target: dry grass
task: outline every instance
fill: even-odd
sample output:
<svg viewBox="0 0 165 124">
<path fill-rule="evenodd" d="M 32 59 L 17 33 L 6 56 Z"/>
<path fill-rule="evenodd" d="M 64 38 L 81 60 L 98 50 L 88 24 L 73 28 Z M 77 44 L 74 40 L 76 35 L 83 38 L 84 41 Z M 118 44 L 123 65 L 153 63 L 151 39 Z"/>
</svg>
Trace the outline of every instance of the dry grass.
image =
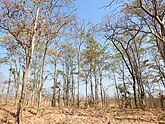
<svg viewBox="0 0 165 124">
<path fill-rule="evenodd" d="M 25 107 L 24 112 L 24 117 L 23 115 L 24 120 L 24 124 L 109 124 L 107 123 L 114 124 L 165 124 L 165 111 L 158 109 L 141 110 L 137 109 L 129 109 L 123 110 L 119 109 L 99 108 L 80 109 L 70 108 L 61 108 L 55 107 L 57 108 L 49 107 L 43 107 L 42 110 L 40 118 L 35 115 L 35 110 L 37 109 L 30 107 Z M 7 105 L 1 104 L 0 107 L 0 124 L 15 124 L 15 118 L 16 106 L 11 105 L 13 104 Z"/>
</svg>

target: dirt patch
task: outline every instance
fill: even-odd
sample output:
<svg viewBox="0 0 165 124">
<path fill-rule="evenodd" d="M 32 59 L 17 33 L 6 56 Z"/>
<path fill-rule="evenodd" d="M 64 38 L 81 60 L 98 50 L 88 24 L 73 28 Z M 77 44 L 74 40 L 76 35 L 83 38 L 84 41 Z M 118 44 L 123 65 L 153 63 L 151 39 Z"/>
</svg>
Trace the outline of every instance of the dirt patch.
<svg viewBox="0 0 165 124">
<path fill-rule="evenodd" d="M 24 112 L 24 117 L 23 115 L 24 120 L 24 124 L 165 124 L 165 111 L 158 110 L 154 109 L 147 110 L 129 109 L 125 110 L 115 109 L 96 109 L 92 108 L 86 109 L 66 108 L 58 108 L 48 107 L 42 108 L 41 114 L 40 118 L 35 115 L 36 111 L 35 110 L 37 109 L 30 107 L 25 107 Z M 10 105 L 1 105 L 0 108 L 0 124 L 15 124 L 16 106 Z"/>
</svg>

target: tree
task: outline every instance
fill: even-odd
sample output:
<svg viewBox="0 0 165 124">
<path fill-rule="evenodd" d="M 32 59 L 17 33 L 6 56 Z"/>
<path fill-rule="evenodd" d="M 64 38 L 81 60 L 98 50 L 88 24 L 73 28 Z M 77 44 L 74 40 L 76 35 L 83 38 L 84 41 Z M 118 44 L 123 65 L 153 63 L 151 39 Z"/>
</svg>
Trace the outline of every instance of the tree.
<svg viewBox="0 0 165 124">
<path fill-rule="evenodd" d="M 24 51 L 25 63 L 23 66 L 23 77 L 21 95 L 18 105 L 17 110 L 17 123 L 21 124 L 22 122 L 22 114 L 24 103 L 26 91 L 26 86 L 28 79 L 28 74 L 32 64 L 33 54 L 34 56 L 34 51 L 39 41 L 40 43 L 40 38 L 44 35 L 56 35 L 54 34 L 48 34 L 51 33 L 48 29 L 49 28 L 47 22 L 51 23 L 52 24 L 56 22 L 56 24 L 60 24 L 62 20 L 60 13 L 61 8 L 65 3 L 65 5 L 69 4 L 65 1 L 46 1 L 48 2 L 42 1 L 37 1 L 35 0 L 27 2 L 25 1 L 12 1 L 4 0 L 2 1 L 1 2 L 1 9 L 2 7 L 3 11 L 1 11 L 0 16 L 2 18 L 0 21 L 0 29 L 5 33 L 7 33 L 13 36 L 16 44 L 21 47 Z M 57 16 L 46 16 L 50 14 L 48 13 L 53 13 L 53 11 L 57 11 Z M 68 19 L 66 23 L 65 20 L 62 26 L 66 24 L 68 21 Z M 61 29 L 59 25 L 54 25 L 58 28 Z M 58 33 L 56 29 L 54 33 Z M 68 16 L 70 13 L 66 15 Z"/>
<path fill-rule="evenodd" d="M 78 90 L 77 95 L 77 107 L 81 106 L 80 105 L 80 79 L 82 74 L 81 70 L 81 66 L 82 60 L 81 62 L 82 58 L 82 48 L 86 39 L 86 31 L 89 25 L 90 24 L 85 24 L 83 20 L 82 23 L 83 24 L 79 27 L 77 23 L 76 24 L 73 29 L 75 29 L 75 32 L 73 32 L 73 37 L 76 41 L 75 45 L 76 43 L 77 59 L 78 72 L 77 75 L 78 75 L 77 78 L 77 86 Z M 85 93 L 87 94 L 87 92 Z M 87 99 L 87 95 L 86 96 Z"/>
<path fill-rule="evenodd" d="M 112 34 L 107 33 L 107 35 L 105 35 L 106 39 L 111 41 L 114 46 L 119 53 L 120 53 L 123 60 L 129 72 L 132 77 L 133 82 L 134 100 L 136 108 L 137 106 L 137 94 L 139 99 L 140 106 L 143 106 L 144 102 L 143 103 L 145 93 L 144 88 L 144 84 L 142 80 L 142 70 L 143 70 L 141 62 L 145 60 L 142 60 L 142 53 L 144 53 L 143 46 L 142 42 L 144 37 L 145 37 L 145 34 L 139 34 L 139 30 L 138 32 L 124 32 L 121 28 L 121 26 L 118 22 L 118 24 L 115 23 L 110 26 L 112 28 L 109 28 L 109 32 L 112 32 Z M 136 92 L 137 89 L 138 93 L 138 94 Z M 123 78 L 124 80 L 124 76 L 123 74 Z M 124 86 L 125 88 L 125 84 L 124 82 Z M 118 32 L 115 31 L 119 30 L 118 31 Z M 118 28 L 119 26 L 120 28 Z"/>
<path fill-rule="evenodd" d="M 57 91 L 56 90 L 58 86 L 57 82 L 59 73 L 58 74 L 57 66 L 59 62 L 60 64 L 60 59 L 62 52 L 62 48 L 60 47 L 58 42 L 60 41 L 58 41 L 54 43 L 57 44 L 56 47 L 57 48 L 49 49 L 48 51 L 50 66 L 51 64 L 54 70 L 53 71 L 53 87 L 51 88 L 53 88 L 52 103 L 52 107 L 56 107 L 56 98 L 57 94 L 56 96 Z"/>
<path fill-rule="evenodd" d="M 76 56 L 75 49 L 72 45 L 71 43 L 66 42 L 66 43 L 62 45 L 63 49 L 63 58 L 62 56 L 63 60 L 63 71 L 64 75 L 63 73 L 64 83 L 64 105 L 68 107 L 69 105 L 70 95 L 69 97 L 70 91 L 73 92 L 74 87 L 73 82 L 74 84 L 74 79 L 72 77 L 74 74 L 76 68 L 75 65 L 76 62 L 75 59 Z M 69 53 L 66 51 L 70 51 Z"/>
<path fill-rule="evenodd" d="M 86 47 L 83 52 L 83 55 L 85 60 L 83 62 L 83 66 L 86 65 L 84 66 L 89 65 L 87 66 L 89 69 L 89 77 L 91 90 L 91 94 L 92 102 L 98 103 L 99 101 L 99 76 L 100 78 L 100 83 L 101 85 L 102 78 L 102 74 L 101 67 L 100 67 L 102 63 L 101 59 L 105 59 L 101 57 L 104 56 L 104 48 L 100 48 L 101 46 L 99 42 L 95 39 L 96 28 L 95 26 L 91 26 L 91 27 L 88 31 L 86 35 L 85 47 Z M 94 83 L 95 89 L 95 93 L 93 93 L 93 77 L 94 79 L 95 85 Z M 102 85 L 101 86 L 102 88 Z"/>
<path fill-rule="evenodd" d="M 121 5 L 119 10 L 122 15 L 123 20 L 127 20 L 127 23 L 123 23 L 122 27 L 120 27 L 126 31 L 124 32 L 139 31 L 145 34 L 147 38 L 154 39 L 155 43 L 162 58 L 165 64 L 165 54 L 164 56 L 165 50 L 165 44 L 164 40 L 165 34 L 165 12 L 164 8 L 165 6 L 165 2 L 162 0 L 157 0 L 159 1 L 153 0 L 147 0 L 149 1 L 141 0 L 134 0 L 130 2 L 126 1 L 122 2 L 116 2 Z M 107 6 L 112 6 L 112 5 L 114 1 L 112 3 Z M 152 39 L 151 41 L 153 41 Z"/>
<path fill-rule="evenodd" d="M 144 35 L 142 36 L 147 38 L 145 39 L 151 39 L 153 38 L 153 36 L 161 56 L 164 61 L 164 58 L 164 29 L 164 19 L 165 15 L 164 8 L 164 2 L 162 1 L 151 1 L 153 0 L 146 1 L 140 0 L 137 0 L 129 2 L 127 1 L 122 1 L 124 2 L 117 1 L 117 3 L 121 5 L 119 11 L 120 11 L 117 19 L 119 23 L 113 23 L 112 21 L 108 20 L 105 26 L 105 32 L 110 33 L 111 33 L 111 37 L 108 38 L 113 42 L 113 44 L 118 50 L 122 54 L 121 47 L 125 52 L 126 53 L 121 56 L 124 58 L 125 54 L 126 54 L 127 57 L 130 56 L 128 60 L 129 63 L 131 68 L 133 69 L 131 74 L 133 80 L 138 83 L 137 85 L 138 91 L 141 95 L 138 98 L 140 97 L 140 104 L 142 103 L 141 98 L 145 97 L 144 96 L 144 86 L 141 84 L 144 84 L 142 76 L 142 71 L 143 69 L 141 68 L 143 63 L 139 64 L 141 62 L 140 59 L 140 52 L 137 48 L 139 47 L 134 47 L 130 46 L 131 42 L 138 37 L 139 37 L 139 33 Z M 123 38 L 120 37 L 117 41 L 113 39 L 116 35 L 117 37 L 122 35 L 127 37 L 131 34 L 132 34 L 131 38 L 127 42 L 127 43 L 126 47 L 122 46 L 123 42 L 119 41 Z M 113 6 L 111 5 L 116 3 L 113 0 L 108 6 Z M 133 45 L 139 46 L 137 45 L 139 44 L 136 45 L 136 41 Z M 145 60 L 146 62 L 148 61 L 144 59 L 144 64 L 145 64 Z M 117 46 L 120 44 L 121 48 Z M 129 72 L 131 73 L 131 70 L 129 68 Z M 127 62 L 127 60 L 124 60 L 126 64 L 126 61 Z M 115 32 L 110 32 L 113 30 Z M 137 88 L 134 88 L 134 92 L 135 90 Z M 134 95 L 135 99 L 136 95 Z M 126 65 L 128 69 L 127 64 Z M 134 86 L 136 86 L 135 83 Z M 131 33 L 134 32 L 133 34 Z M 114 42 L 119 42 L 117 43 Z M 139 53 L 137 54 L 134 53 Z"/>
</svg>

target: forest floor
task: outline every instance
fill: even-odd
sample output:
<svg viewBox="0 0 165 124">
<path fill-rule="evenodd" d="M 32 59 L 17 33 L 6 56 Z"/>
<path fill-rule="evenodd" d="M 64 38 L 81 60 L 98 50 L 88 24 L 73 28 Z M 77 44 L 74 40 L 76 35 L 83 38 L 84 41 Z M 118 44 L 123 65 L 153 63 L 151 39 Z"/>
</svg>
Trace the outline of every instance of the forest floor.
<svg viewBox="0 0 165 124">
<path fill-rule="evenodd" d="M 105 108 L 99 109 L 93 108 L 83 109 L 71 108 L 45 107 L 42 108 L 41 116 L 37 117 L 35 114 L 35 109 L 31 107 L 25 107 L 24 112 L 24 117 L 23 115 L 24 120 L 24 124 L 165 124 L 165 111 L 160 110 L 156 109 L 143 110 L 137 109 L 125 109 L 125 110 L 110 108 L 112 109 Z M 0 104 L 0 124 L 15 124 L 16 107 L 17 106 Z"/>
</svg>

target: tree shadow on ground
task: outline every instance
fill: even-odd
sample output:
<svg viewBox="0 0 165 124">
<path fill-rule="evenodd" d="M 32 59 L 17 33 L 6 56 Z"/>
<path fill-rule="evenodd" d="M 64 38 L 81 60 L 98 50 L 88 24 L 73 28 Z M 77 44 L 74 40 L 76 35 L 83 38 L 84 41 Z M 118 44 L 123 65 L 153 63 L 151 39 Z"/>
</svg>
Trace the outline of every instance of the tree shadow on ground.
<svg viewBox="0 0 165 124">
<path fill-rule="evenodd" d="M 2 124 L 2 123 L 7 124 L 11 124 L 13 123 L 6 121 L 8 120 L 2 119 L 0 119 L 0 123 Z"/>
<path fill-rule="evenodd" d="M 0 108 L 0 110 L 4 111 L 8 113 L 15 118 L 16 117 L 16 113 L 12 112 L 9 111 L 4 108 Z"/>
</svg>

